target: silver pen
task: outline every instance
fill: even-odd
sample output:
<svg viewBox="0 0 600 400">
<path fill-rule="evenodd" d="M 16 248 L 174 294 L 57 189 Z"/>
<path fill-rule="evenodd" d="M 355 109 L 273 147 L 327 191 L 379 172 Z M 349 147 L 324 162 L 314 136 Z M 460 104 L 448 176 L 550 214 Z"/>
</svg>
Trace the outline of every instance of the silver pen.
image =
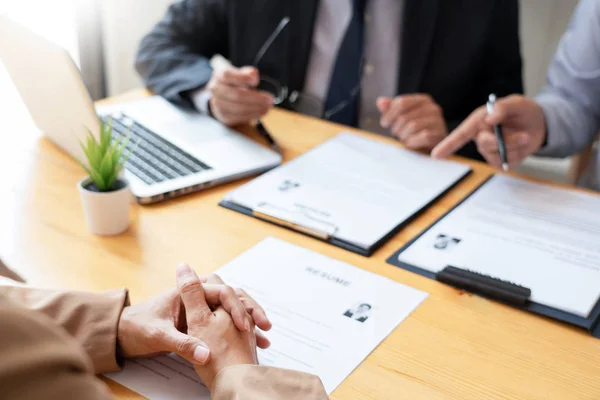
<svg viewBox="0 0 600 400">
<path fill-rule="evenodd" d="M 505 172 L 509 170 L 509 166 L 507 158 L 507 153 L 506 146 L 502 129 L 502 125 L 496 124 L 494 127 L 494 131 L 496 138 L 498 142 L 498 148 L 502 164 L 502 168 Z M 488 115 L 493 114 L 494 110 L 494 106 L 496 102 L 496 94 L 490 94 L 486 106 Z"/>
</svg>

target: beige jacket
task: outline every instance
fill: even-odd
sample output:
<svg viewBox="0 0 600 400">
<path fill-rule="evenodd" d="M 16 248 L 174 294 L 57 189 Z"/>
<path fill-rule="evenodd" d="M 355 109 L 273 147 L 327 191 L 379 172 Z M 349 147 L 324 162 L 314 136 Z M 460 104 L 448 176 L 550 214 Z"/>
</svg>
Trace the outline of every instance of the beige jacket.
<svg viewBox="0 0 600 400">
<path fill-rule="evenodd" d="M 0 398 L 16 400 L 33 399 L 110 399 L 111 395 L 106 386 L 93 375 L 118 370 L 116 347 L 117 326 L 123 307 L 128 304 L 127 291 L 123 289 L 101 294 L 47 290 L 31 288 L 16 281 L 21 279 L 5 267 L 0 260 Z M 236 366 L 223 371 L 215 381 L 211 398 L 215 400 L 328 399 L 323 387 L 318 377 L 297 372 L 258 366 Z"/>
</svg>

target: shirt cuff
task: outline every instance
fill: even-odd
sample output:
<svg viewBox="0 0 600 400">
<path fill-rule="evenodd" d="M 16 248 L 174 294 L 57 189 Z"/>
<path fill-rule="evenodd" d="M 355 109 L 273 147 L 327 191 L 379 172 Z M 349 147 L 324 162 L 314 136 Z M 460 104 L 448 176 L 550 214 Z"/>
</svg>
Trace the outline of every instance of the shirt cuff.
<svg viewBox="0 0 600 400">
<path fill-rule="evenodd" d="M 546 143 L 535 155 L 546 157 L 555 157 L 562 158 L 570 156 L 582 150 L 586 145 L 590 143 L 591 139 L 597 132 L 597 123 L 588 111 L 573 101 L 565 98 L 560 95 L 550 91 L 544 91 L 534 99 L 541 107 L 545 116 L 546 128 Z"/>
<path fill-rule="evenodd" d="M 99 302 L 99 308 L 97 314 L 97 319 L 91 323 L 96 325 L 94 331 L 97 332 L 96 336 L 87 343 L 86 350 L 90 355 L 94 364 L 96 373 L 101 373 L 117 371 L 122 367 L 122 360 L 118 354 L 118 326 L 123 309 L 130 305 L 129 295 L 127 289 L 121 289 L 108 292 L 104 294 L 105 301 Z"/>
<path fill-rule="evenodd" d="M 212 93 L 206 88 L 203 88 L 192 91 L 190 94 L 190 98 L 196 110 L 203 114 L 207 115 L 212 116 L 210 109 L 209 102 L 212 97 Z"/>
<path fill-rule="evenodd" d="M 561 100 L 549 94 L 541 94 L 536 97 L 536 101 L 542 108 L 544 115 L 546 127 L 546 136 L 544 144 L 542 148 L 536 152 L 535 156 L 554 156 L 556 152 L 562 145 L 560 137 L 557 133 L 560 129 L 560 123 L 556 112 L 556 108 L 561 106 L 560 105 Z"/>
<path fill-rule="evenodd" d="M 119 289 L 97 294 L 73 292 L 71 302 L 63 304 L 65 315 L 63 320 L 58 316 L 59 321 L 75 339 L 80 342 L 92 361 L 95 374 L 120 371 L 121 367 L 118 352 L 118 327 L 123 309 L 130 305 L 128 289 Z"/>
</svg>

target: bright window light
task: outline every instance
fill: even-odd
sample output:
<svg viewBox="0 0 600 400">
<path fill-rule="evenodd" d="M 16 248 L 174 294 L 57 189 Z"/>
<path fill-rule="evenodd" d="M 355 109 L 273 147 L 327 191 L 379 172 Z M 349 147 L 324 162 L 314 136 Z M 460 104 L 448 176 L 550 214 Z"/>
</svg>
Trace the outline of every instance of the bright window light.
<svg viewBox="0 0 600 400">
<path fill-rule="evenodd" d="M 0 0 L 0 14 L 5 14 L 24 25 L 35 32 L 68 50 L 75 61 L 79 66 L 79 56 L 75 12 L 75 0 Z"/>
<path fill-rule="evenodd" d="M 79 65 L 79 57 L 77 31 L 74 5 L 77 0 L 0 0 L 0 14 L 6 15 L 47 39 L 66 49 L 71 55 L 75 62 Z M 5 132 L 12 132 L 11 141 L 26 140 L 31 137 L 30 133 L 37 134 L 37 130 L 8 73 L 0 59 L 0 108 L 2 112 Z M 0 40 L 10 40 L 10 38 L 0 38 Z M 10 153 L 4 156 L 10 157 Z"/>
</svg>

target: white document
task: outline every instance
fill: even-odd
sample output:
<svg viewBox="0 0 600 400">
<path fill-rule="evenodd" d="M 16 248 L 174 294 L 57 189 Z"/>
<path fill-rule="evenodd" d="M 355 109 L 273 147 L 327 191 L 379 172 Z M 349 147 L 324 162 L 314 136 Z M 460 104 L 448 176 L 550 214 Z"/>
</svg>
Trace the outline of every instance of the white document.
<svg viewBox="0 0 600 400">
<path fill-rule="evenodd" d="M 366 249 L 370 248 L 395 228 L 425 207 L 471 171 L 469 166 L 448 161 L 438 160 L 391 145 L 364 138 L 350 133 L 342 133 L 294 160 L 269 172 L 228 194 L 226 200 L 249 209 L 317 231 Z"/>
<path fill-rule="evenodd" d="M 274 238 L 267 238 L 216 272 L 230 285 L 243 288 L 264 307 L 273 324 L 273 329 L 266 334 L 273 343 L 269 350 L 259 350 L 259 364 L 303 371 L 319 376 L 329 394 L 426 298 L 427 294 L 344 263 Z M 174 355 L 153 359 L 128 361 L 123 371 L 106 376 L 153 400 L 172 399 L 208 399 L 208 393 L 196 377 L 191 366 Z"/>
<path fill-rule="evenodd" d="M 495 176 L 461 205 L 435 225 L 399 256 L 399 261 L 431 271 L 437 272 L 450 265 L 478 272 L 522 285 L 532 290 L 532 301 L 584 317 L 588 316 L 600 296 L 600 196 L 565 190 L 503 176 Z"/>
</svg>

